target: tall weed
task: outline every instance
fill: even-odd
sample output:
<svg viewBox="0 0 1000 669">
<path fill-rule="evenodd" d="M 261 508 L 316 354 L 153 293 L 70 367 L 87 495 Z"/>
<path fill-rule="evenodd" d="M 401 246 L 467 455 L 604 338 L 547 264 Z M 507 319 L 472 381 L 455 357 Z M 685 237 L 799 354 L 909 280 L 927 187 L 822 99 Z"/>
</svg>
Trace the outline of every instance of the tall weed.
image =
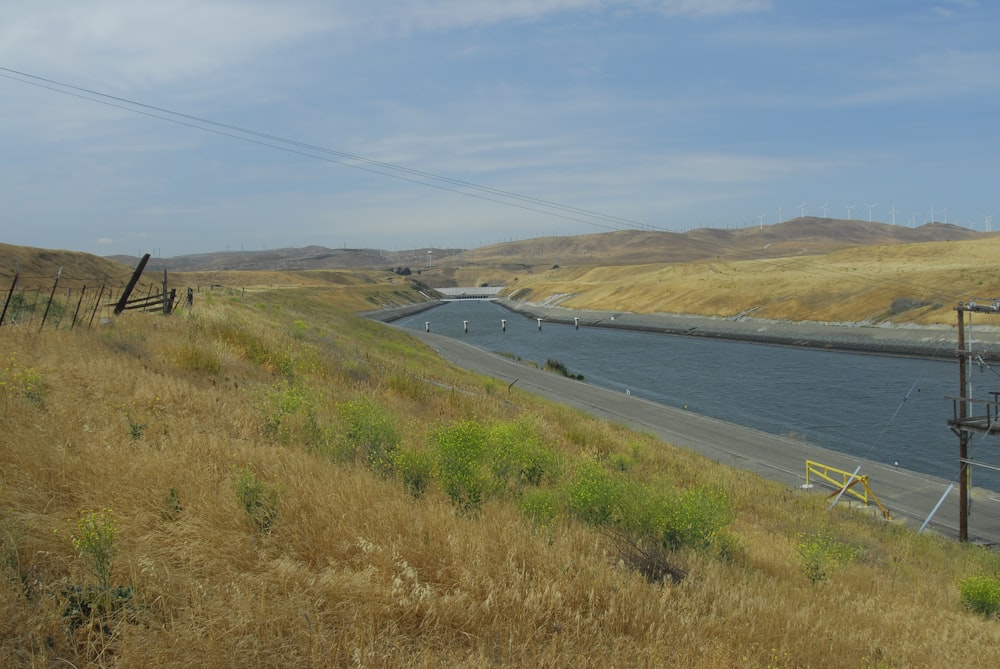
<svg viewBox="0 0 1000 669">
<path fill-rule="evenodd" d="M 391 471 L 394 461 L 394 455 L 400 444 L 402 436 L 393 416 L 388 410 L 378 405 L 368 398 L 341 403 L 338 408 L 344 431 L 343 438 L 350 453 L 360 453 L 373 471 L 384 473 Z"/>
<path fill-rule="evenodd" d="M 234 491 L 241 505 L 249 516 L 256 530 L 262 534 L 268 533 L 277 519 L 279 499 L 280 495 L 277 486 L 269 484 L 261 479 L 251 470 L 243 467 L 237 474 L 233 484 Z"/>
</svg>

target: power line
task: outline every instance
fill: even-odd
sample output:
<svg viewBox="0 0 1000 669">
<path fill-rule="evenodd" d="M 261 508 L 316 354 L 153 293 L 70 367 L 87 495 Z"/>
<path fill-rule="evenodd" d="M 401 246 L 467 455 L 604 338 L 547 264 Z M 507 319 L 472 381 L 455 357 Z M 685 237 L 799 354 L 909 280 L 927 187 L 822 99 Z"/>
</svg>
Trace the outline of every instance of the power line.
<svg viewBox="0 0 1000 669">
<path fill-rule="evenodd" d="M 621 226 L 649 230 L 664 230 L 653 225 L 630 219 L 465 181 L 325 147 L 165 108 L 0 66 L 1 76 L 10 80 L 184 126 L 287 152 L 413 183 L 586 224 L 606 229 L 616 229 Z"/>
<path fill-rule="evenodd" d="M 625 228 L 665 232 L 673 231 L 639 221 L 461 180 L 362 156 L 169 109 L 0 66 L 0 76 L 10 80 L 156 119 L 253 144 L 382 176 L 580 223 L 607 230 Z M 821 266 L 804 258 L 784 257 L 778 267 L 797 267 L 805 273 L 830 275 L 875 287 L 892 288 L 919 287 L 902 282 L 859 277 L 849 272 Z M 687 242 L 714 255 L 721 249 L 707 241 L 688 237 Z M 961 296 L 958 292 L 949 292 L 941 296 L 956 299 Z"/>
</svg>

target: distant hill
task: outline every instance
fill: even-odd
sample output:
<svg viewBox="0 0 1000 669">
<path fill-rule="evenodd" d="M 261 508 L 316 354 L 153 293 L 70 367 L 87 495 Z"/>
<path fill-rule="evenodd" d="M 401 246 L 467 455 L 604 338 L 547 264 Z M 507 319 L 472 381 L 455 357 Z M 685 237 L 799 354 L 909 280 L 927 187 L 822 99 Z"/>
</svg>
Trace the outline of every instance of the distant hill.
<svg viewBox="0 0 1000 669">
<path fill-rule="evenodd" d="M 468 255 L 474 262 L 500 264 L 533 259 L 535 265 L 544 262 L 583 264 L 608 264 L 619 265 L 676 262 L 691 262 L 707 259 L 745 260 L 796 255 L 816 255 L 851 247 L 874 246 L 939 241 L 956 241 L 980 238 L 987 235 L 950 224 L 931 223 L 915 228 L 872 222 L 809 217 L 802 217 L 774 225 L 733 229 L 698 229 L 683 233 L 660 231 L 627 230 L 576 236 L 540 238 L 494 245 L 477 249 Z"/>
<path fill-rule="evenodd" d="M 454 268 L 473 265 L 488 266 L 497 271 L 515 270 L 534 265 L 570 264 L 579 265 L 622 265 L 695 262 L 709 259 L 742 260 L 821 254 L 847 248 L 939 241 L 959 241 L 993 236 L 953 225 L 930 223 L 914 228 L 865 221 L 801 217 L 774 225 L 733 229 L 698 229 L 683 233 L 661 231 L 627 230 L 574 236 L 538 238 L 486 246 L 474 250 L 425 248 L 396 252 L 374 249 L 332 249 L 320 246 L 253 251 L 230 251 L 149 259 L 144 278 L 148 281 L 164 270 L 177 272 L 345 270 L 410 268 L 415 272 L 433 262 L 435 268 Z M 126 282 L 139 261 L 139 257 L 124 255 L 101 257 L 79 252 L 31 248 L 0 244 L 0 278 L 20 270 L 23 285 L 40 276 L 39 285 L 49 285 L 61 266 L 66 281 Z M 438 282 L 447 276 L 438 274 Z"/>
<path fill-rule="evenodd" d="M 232 270 L 251 271 L 313 270 L 324 269 L 361 269 L 401 267 L 410 267 L 414 269 L 425 266 L 430 258 L 437 260 L 462 252 L 462 249 L 433 249 L 427 248 L 396 252 L 373 249 L 332 249 L 321 246 L 314 245 L 300 248 L 286 248 L 256 251 L 231 251 L 177 256 L 165 258 L 151 258 L 146 267 L 151 271 L 194 272 Z M 138 263 L 139 257 L 118 255 L 109 258 L 133 267 Z"/>
<path fill-rule="evenodd" d="M 99 285 L 103 283 L 114 285 L 126 283 L 132 275 L 135 265 L 123 264 L 114 260 L 86 253 L 62 250 L 54 250 L 12 245 L 0 243 L 0 286 L 0 290 L 9 288 L 14 275 L 18 274 L 18 288 L 24 289 L 51 285 L 58 274 L 62 286 L 69 288 L 78 288 L 84 285 Z"/>
</svg>

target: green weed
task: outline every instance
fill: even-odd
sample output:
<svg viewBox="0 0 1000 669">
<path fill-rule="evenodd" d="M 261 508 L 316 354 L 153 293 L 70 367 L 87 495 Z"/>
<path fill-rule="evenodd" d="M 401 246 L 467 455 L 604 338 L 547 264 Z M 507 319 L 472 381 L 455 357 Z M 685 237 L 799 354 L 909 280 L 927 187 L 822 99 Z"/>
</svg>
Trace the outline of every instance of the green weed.
<svg viewBox="0 0 1000 669">
<path fill-rule="evenodd" d="M 557 498 L 553 491 L 541 489 L 529 489 L 517 501 L 517 508 L 537 525 L 544 527 L 550 525 L 559 514 L 559 506 Z"/>
<path fill-rule="evenodd" d="M 96 577 L 100 591 L 109 591 L 115 552 L 115 540 L 118 530 L 117 523 L 112 510 L 105 508 L 98 511 L 83 511 L 76 523 L 76 531 L 71 538 L 72 545 L 89 570 Z"/>
<path fill-rule="evenodd" d="M 391 413 L 367 398 L 346 402 L 338 406 L 341 419 L 344 425 L 344 438 L 347 443 L 349 451 L 362 453 L 371 470 L 381 473 L 386 473 L 392 470 L 394 454 L 401 441 L 401 434 Z"/>
<path fill-rule="evenodd" d="M 802 568 L 810 582 L 815 585 L 827 579 L 834 571 L 847 564 L 854 559 L 856 552 L 853 547 L 825 534 L 819 533 L 808 536 L 804 536 L 797 546 L 797 551 Z"/>
<path fill-rule="evenodd" d="M 396 449 L 392 456 L 393 467 L 408 491 L 415 497 L 420 497 L 427 489 L 434 476 L 434 462 L 433 455 L 427 450 Z"/>
<path fill-rule="evenodd" d="M 263 481 L 251 470 L 244 468 L 239 471 L 233 485 L 236 494 L 240 503 L 250 517 L 258 533 L 265 534 L 269 532 L 278 515 L 279 492 L 277 487 L 270 485 Z"/>
<path fill-rule="evenodd" d="M 980 575 L 966 577 L 959 583 L 960 596 L 963 606 L 970 611 L 989 617 L 1000 616 L 1000 578 Z"/>
<path fill-rule="evenodd" d="M 482 465 L 488 444 L 488 433 L 485 427 L 475 421 L 465 421 L 437 429 L 431 440 L 435 450 L 438 474 L 442 485 L 449 498 L 463 510 L 476 510 L 490 493 L 490 480 Z"/>
<path fill-rule="evenodd" d="M 37 403 L 41 403 L 43 390 L 43 376 L 37 369 L 18 365 L 16 352 L 11 352 L 6 366 L 0 372 L 0 392 L 10 395 L 23 397 Z"/>
<path fill-rule="evenodd" d="M 565 486 L 565 496 L 568 509 L 574 515 L 586 523 L 599 526 L 608 526 L 620 521 L 623 517 L 623 504 L 627 497 L 624 480 L 607 471 L 600 463 L 592 460 L 586 460 L 578 464 L 572 478 Z"/>
<path fill-rule="evenodd" d="M 525 420 L 515 423 L 507 422 L 499 423 L 490 428 L 487 437 L 491 472 L 497 487 L 519 489 L 525 485 L 538 486 L 545 477 L 554 478 L 559 466 L 559 459 L 556 453 L 544 445 L 532 425 Z"/>
</svg>

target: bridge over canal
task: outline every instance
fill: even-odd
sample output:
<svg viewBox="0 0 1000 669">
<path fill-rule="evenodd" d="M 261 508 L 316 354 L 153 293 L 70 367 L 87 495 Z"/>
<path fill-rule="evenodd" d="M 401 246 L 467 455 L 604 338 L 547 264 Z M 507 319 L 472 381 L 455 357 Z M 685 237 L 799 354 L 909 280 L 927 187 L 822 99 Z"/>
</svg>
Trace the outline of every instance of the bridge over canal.
<svg viewBox="0 0 1000 669">
<path fill-rule="evenodd" d="M 493 300 L 498 299 L 499 292 L 503 290 L 504 286 L 484 286 L 480 287 L 464 287 L 436 288 L 435 290 L 442 295 L 445 301 L 460 300 Z"/>
</svg>

